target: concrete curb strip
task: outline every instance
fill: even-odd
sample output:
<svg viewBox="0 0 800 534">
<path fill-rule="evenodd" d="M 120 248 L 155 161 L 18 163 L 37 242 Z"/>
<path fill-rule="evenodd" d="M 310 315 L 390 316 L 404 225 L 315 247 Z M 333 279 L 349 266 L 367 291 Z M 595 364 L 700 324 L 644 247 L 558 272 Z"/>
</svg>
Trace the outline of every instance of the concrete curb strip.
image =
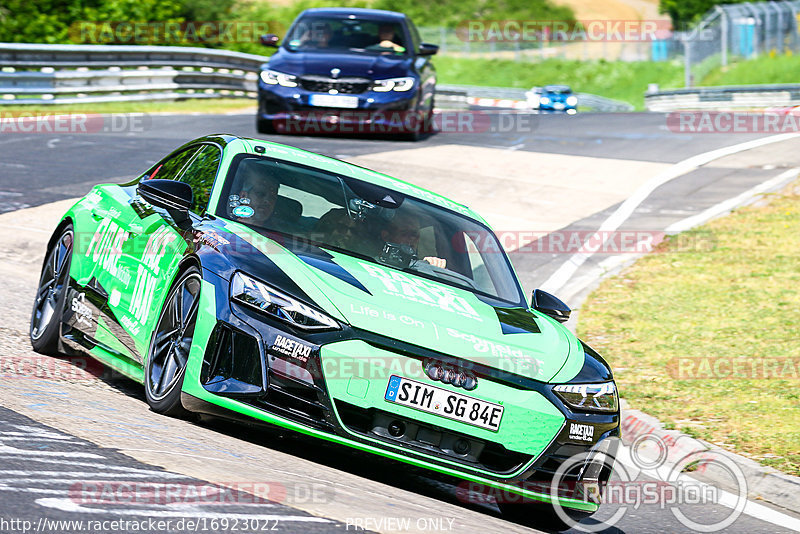
<svg viewBox="0 0 800 534">
<path fill-rule="evenodd" d="M 662 423 L 655 418 L 637 410 L 629 408 L 623 399 L 621 413 L 622 440 L 627 446 L 636 443 L 642 445 L 646 440 L 645 436 L 657 438 L 667 445 L 666 458 L 667 463 L 674 463 L 688 455 L 711 451 L 731 459 L 742 471 L 747 481 L 748 498 L 754 500 L 763 500 L 792 511 L 800 513 L 800 478 L 784 474 L 772 468 L 761 465 L 755 461 L 722 449 L 712 444 L 691 437 L 678 431 L 665 429 Z M 706 481 L 724 488 L 730 485 L 731 478 L 710 468 L 702 473 L 702 478 Z"/>
</svg>

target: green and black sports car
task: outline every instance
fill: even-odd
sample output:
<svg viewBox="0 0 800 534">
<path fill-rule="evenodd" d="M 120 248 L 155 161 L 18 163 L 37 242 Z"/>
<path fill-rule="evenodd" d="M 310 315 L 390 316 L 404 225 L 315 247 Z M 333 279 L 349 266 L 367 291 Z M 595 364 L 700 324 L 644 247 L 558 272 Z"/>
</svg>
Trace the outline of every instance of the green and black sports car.
<svg viewBox="0 0 800 534">
<path fill-rule="evenodd" d="M 155 412 L 178 416 L 186 411 L 262 421 L 416 466 L 434 474 L 515 497 L 496 499 L 503 512 L 535 522 L 559 505 L 572 517 L 593 512 L 599 507 L 585 487 L 605 484 L 610 469 L 596 458 L 619 433 L 618 398 L 611 371 L 603 359 L 562 325 L 570 310 L 554 296 L 536 289 L 529 305 L 506 254 L 486 223 L 469 208 L 403 181 L 341 161 L 283 145 L 227 135 L 213 135 L 186 143 L 127 185 L 98 185 L 66 212 L 50 240 L 31 320 L 30 335 L 34 349 L 44 353 L 86 351 L 108 366 L 144 384 L 147 402 Z M 552 485 L 554 475 L 567 459 L 589 452 L 583 459 Z"/>
</svg>

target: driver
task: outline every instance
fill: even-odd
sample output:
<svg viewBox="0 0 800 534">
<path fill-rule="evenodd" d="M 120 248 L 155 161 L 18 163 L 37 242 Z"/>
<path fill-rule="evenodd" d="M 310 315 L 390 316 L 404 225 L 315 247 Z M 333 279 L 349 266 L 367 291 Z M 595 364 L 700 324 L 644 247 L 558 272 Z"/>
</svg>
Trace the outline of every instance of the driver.
<svg viewBox="0 0 800 534">
<path fill-rule="evenodd" d="M 420 238 L 420 225 L 417 217 L 415 217 L 410 213 L 401 211 L 397 213 L 385 229 L 381 233 L 382 241 L 404 245 L 409 245 L 417 252 Z M 442 258 L 431 256 L 427 256 L 422 259 L 435 267 L 442 268 L 446 268 L 446 260 Z"/>
<path fill-rule="evenodd" d="M 381 48 L 393 50 L 395 52 L 401 53 L 405 51 L 404 47 L 394 42 L 396 38 L 394 25 L 390 24 L 383 24 L 379 26 L 378 35 L 378 42 L 375 46 Z"/>
</svg>

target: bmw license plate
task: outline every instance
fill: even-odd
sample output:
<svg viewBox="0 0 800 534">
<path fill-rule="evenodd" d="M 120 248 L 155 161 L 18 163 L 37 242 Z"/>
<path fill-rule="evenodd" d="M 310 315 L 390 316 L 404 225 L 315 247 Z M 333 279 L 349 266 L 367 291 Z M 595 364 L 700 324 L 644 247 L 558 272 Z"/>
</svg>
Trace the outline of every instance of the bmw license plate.
<svg viewBox="0 0 800 534">
<path fill-rule="evenodd" d="M 385 400 L 451 419 L 493 431 L 498 431 L 504 408 L 502 405 L 487 402 L 479 399 L 413 380 L 393 375 L 391 375 L 385 395 Z"/>
<path fill-rule="evenodd" d="M 311 106 L 341 108 L 358 108 L 358 97 L 353 96 L 318 94 L 310 95 L 309 102 Z"/>
</svg>

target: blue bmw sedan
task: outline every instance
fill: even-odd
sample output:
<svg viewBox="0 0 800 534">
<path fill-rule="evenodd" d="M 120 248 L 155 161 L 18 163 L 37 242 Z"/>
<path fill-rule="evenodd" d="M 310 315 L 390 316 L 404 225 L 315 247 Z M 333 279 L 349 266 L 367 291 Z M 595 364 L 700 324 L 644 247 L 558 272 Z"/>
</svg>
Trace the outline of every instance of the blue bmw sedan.
<svg viewBox="0 0 800 534">
<path fill-rule="evenodd" d="M 262 36 L 262 44 L 279 48 L 262 67 L 258 86 L 259 104 L 256 126 L 259 133 L 338 134 L 400 134 L 416 138 L 429 129 L 433 115 L 436 75 L 430 57 L 438 51 L 437 46 L 421 42 L 418 30 L 405 14 L 389 11 L 352 8 L 316 8 L 303 11 L 293 23 L 283 41 L 274 34 Z"/>
</svg>

